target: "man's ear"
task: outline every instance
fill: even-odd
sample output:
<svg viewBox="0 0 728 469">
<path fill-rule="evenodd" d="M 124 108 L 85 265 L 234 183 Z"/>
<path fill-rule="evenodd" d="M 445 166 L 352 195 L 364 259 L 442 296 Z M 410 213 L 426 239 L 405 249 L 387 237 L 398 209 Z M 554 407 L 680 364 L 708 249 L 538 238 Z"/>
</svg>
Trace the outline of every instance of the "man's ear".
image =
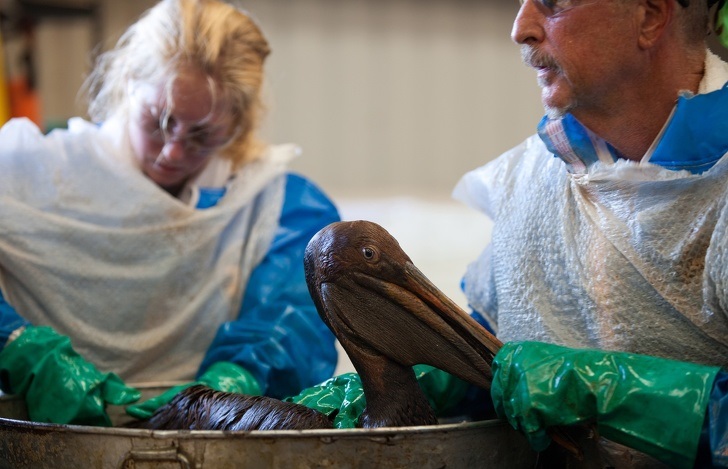
<svg viewBox="0 0 728 469">
<path fill-rule="evenodd" d="M 674 16 L 675 0 L 640 0 L 639 34 L 639 47 L 643 49 L 648 49 L 654 46 L 657 41 L 662 37 L 668 27 Z"/>
</svg>

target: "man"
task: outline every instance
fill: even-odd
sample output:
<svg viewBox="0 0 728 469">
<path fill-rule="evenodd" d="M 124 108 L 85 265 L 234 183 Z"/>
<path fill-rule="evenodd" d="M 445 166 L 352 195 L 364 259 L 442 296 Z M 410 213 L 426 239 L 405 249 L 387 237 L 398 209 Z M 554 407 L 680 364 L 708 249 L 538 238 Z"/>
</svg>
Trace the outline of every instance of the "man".
<svg viewBox="0 0 728 469">
<path fill-rule="evenodd" d="M 507 344 L 495 359 L 493 389 L 495 409 L 526 433 L 539 451 L 548 441 L 545 427 L 595 421 L 602 435 L 682 467 L 694 462 L 712 388 L 726 381 L 719 368 L 728 365 L 728 241 L 728 209 L 725 204 L 728 187 L 728 95 L 728 65 L 706 49 L 710 0 L 524 0 L 513 27 L 513 40 L 522 45 L 524 60 L 536 69 L 547 114 L 535 135 L 489 164 L 466 175 L 455 190 L 455 196 L 486 212 L 494 221 L 491 244 L 467 272 L 463 283 L 470 304 Z M 603 439 L 603 467 L 656 467 L 660 462 Z M 345 388 L 332 382 L 294 398 L 321 408 L 322 397 Z M 331 408 L 342 413 L 345 399 L 338 397 Z M 720 395 L 710 407 L 720 414 Z"/>
<path fill-rule="evenodd" d="M 538 133 L 491 163 L 464 176 L 454 191 L 456 197 L 482 210 L 494 220 L 491 244 L 467 271 L 463 284 L 471 306 L 481 314 L 504 342 L 530 340 L 575 347 L 628 352 L 722 367 L 728 366 L 728 294 L 727 229 L 728 159 L 728 65 L 706 49 L 709 12 L 714 0 L 523 0 L 511 37 L 521 46 L 525 63 L 536 69 L 547 115 L 538 126 Z M 706 398 L 695 400 L 698 433 L 703 420 Z M 503 374 L 520 369 L 520 360 L 502 358 Z M 699 369 L 709 390 L 718 368 Z M 693 459 L 697 434 L 685 454 L 686 461 Z M 616 446 L 605 442 L 614 458 Z M 613 458 L 611 465 L 631 465 Z M 531 409 L 538 406 L 539 395 L 534 396 Z M 506 389 L 506 404 L 512 389 Z"/>
</svg>

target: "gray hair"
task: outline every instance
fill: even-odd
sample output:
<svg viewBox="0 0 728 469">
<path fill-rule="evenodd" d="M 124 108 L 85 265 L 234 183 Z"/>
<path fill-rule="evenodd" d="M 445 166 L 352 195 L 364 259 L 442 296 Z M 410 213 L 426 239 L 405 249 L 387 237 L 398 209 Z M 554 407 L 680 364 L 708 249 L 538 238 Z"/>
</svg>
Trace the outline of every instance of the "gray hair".
<svg viewBox="0 0 728 469">
<path fill-rule="evenodd" d="M 678 13 L 677 17 L 686 41 L 686 44 L 690 46 L 704 46 L 707 36 L 710 31 L 708 2 L 704 0 L 692 0 L 684 7 L 678 0 L 677 7 Z"/>
<path fill-rule="evenodd" d="M 93 70 L 87 78 L 84 88 L 88 98 L 88 113 L 92 120 L 101 122 L 118 113 L 128 113 L 130 86 L 133 82 L 148 83 L 171 82 L 182 67 L 193 65 L 206 73 L 214 86 L 216 99 L 224 99 L 236 118 L 238 131 L 233 141 L 222 150 L 222 156 L 230 159 L 238 166 L 255 157 L 259 146 L 254 134 L 262 114 L 261 90 L 263 83 L 263 64 L 270 51 L 267 41 L 258 27 L 248 14 L 230 4 L 216 0 L 163 0 L 143 14 L 140 19 L 127 29 L 112 49 L 100 55 Z"/>
</svg>

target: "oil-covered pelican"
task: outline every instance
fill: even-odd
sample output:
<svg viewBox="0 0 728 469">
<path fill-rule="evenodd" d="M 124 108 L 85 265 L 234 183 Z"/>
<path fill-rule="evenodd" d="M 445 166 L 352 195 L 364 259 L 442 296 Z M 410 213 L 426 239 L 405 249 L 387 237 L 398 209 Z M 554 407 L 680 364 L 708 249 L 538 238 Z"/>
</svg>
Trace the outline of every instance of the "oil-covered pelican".
<svg viewBox="0 0 728 469">
<path fill-rule="evenodd" d="M 477 323 L 425 277 L 401 248 L 396 240 L 381 226 L 367 221 L 335 222 L 319 231 L 308 244 L 304 260 L 308 287 L 321 317 L 337 337 L 361 377 L 367 405 L 360 422 L 363 427 L 423 425 L 436 423 L 436 418 L 417 382 L 411 367 L 416 364 L 428 364 L 488 390 L 491 380 L 490 363 L 502 344 Z"/>
<path fill-rule="evenodd" d="M 491 364 L 502 343 L 474 320 L 425 277 L 404 252 L 397 241 L 382 227 L 371 221 L 335 222 L 319 231 L 308 244 L 304 259 L 307 284 L 320 316 L 339 340 L 360 376 L 367 404 L 360 420 L 360 426 L 367 428 L 387 426 L 409 426 L 435 424 L 437 420 L 415 377 L 412 366 L 416 364 L 429 364 L 482 388 L 489 389 L 492 379 Z M 581 460 L 583 452 L 574 439 L 559 427 L 550 432 L 551 437 L 570 454 Z"/>
<path fill-rule="evenodd" d="M 304 406 L 263 396 L 255 396 L 217 391 L 203 385 L 194 385 L 178 393 L 169 403 L 157 410 L 151 418 L 145 421 L 134 421 L 126 427 L 153 429 L 217 430 L 234 431 L 265 430 L 301 430 L 334 428 L 331 420 L 324 414 Z"/>
<path fill-rule="evenodd" d="M 308 244 L 304 260 L 307 284 L 320 316 L 339 340 L 360 376 L 367 404 L 359 423 L 363 428 L 428 425 L 438 423 L 434 413 L 416 380 L 412 365 L 429 364 L 482 388 L 489 389 L 492 377 L 490 366 L 502 343 L 482 327 L 430 282 L 415 266 L 393 237 L 381 226 L 368 221 L 334 222 L 317 233 Z M 223 429 L 247 430 L 331 428 L 332 424 L 328 417 L 304 406 L 259 396 L 232 395 L 194 386 L 181 393 L 144 424 L 134 426 L 159 429 Z M 557 428 L 550 436 L 573 455 L 581 458 L 581 449 Z"/>
<path fill-rule="evenodd" d="M 308 244 L 304 261 L 308 287 L 321 317 L 339 340 L 360 376 L 367 404 L 360 420 L 361 427 L 434 425 L 438 421 L 415 377 L 411 366 L 422 363 L 432 365 L 480 387 L 489 388 L 491 379 L 490 364 L 501 344 L 440 291 L 418 270 L 393 237 L 382 226 L 366 221 L 333 223 L 317 233 Z M 203 429 L 248 430 L 332 428 L 328 418 L 306 407 L 265 397 L 236 395 L 195 387 L 182 392 L 147 421 L 133 426 L 156 429 Z"/>
</svg>

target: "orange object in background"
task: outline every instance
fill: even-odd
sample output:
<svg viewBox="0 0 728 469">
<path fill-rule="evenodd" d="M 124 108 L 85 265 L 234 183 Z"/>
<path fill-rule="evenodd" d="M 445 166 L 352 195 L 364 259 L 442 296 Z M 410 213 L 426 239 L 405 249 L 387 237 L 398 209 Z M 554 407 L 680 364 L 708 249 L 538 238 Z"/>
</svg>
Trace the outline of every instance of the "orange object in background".
<svg viewBox="0 0 728 469">
<path fill-rule="evenodd" d="M 7 73 L 4 61 L 4 47 L 2 39 L 0 35 L 0 125 L 2 125 L 10 119 L 11 115 L 11 109 L 9 99 L 9 91 L 6 82 Z"/>
<path fill-rule="evenodd" d="M 31 17 L 22 16 L 15 20 L 11 28 L 5 32 L 11 31 L 7 44 L 0 39 L 0 46 L 2 46 L 2 60 L 0 72 L 0 94 L 5 93 L 6 105 L 5 107 L 10 115 L 1 122 L 3 123 L 11 117 L 26 117 L 32 121 L 43 131 L 44 127 L 39 95 L 37 87 L 37 78 L 34 57 L 36 20 Z M 2 105 L 2 98 L 0 98 L 0 105 Z"/>
<path fill-rule="evenodd" d="M 26 77 L 23 76 L 12 79 L 8 84 L 9 95 L 10 113 L 12 117 L 27 117 L 37 125 L 43 131 L 43 120 L 41 111 L 40 100 L 37 91 L 29 86 L 29 81 Z"/>
</svg>

